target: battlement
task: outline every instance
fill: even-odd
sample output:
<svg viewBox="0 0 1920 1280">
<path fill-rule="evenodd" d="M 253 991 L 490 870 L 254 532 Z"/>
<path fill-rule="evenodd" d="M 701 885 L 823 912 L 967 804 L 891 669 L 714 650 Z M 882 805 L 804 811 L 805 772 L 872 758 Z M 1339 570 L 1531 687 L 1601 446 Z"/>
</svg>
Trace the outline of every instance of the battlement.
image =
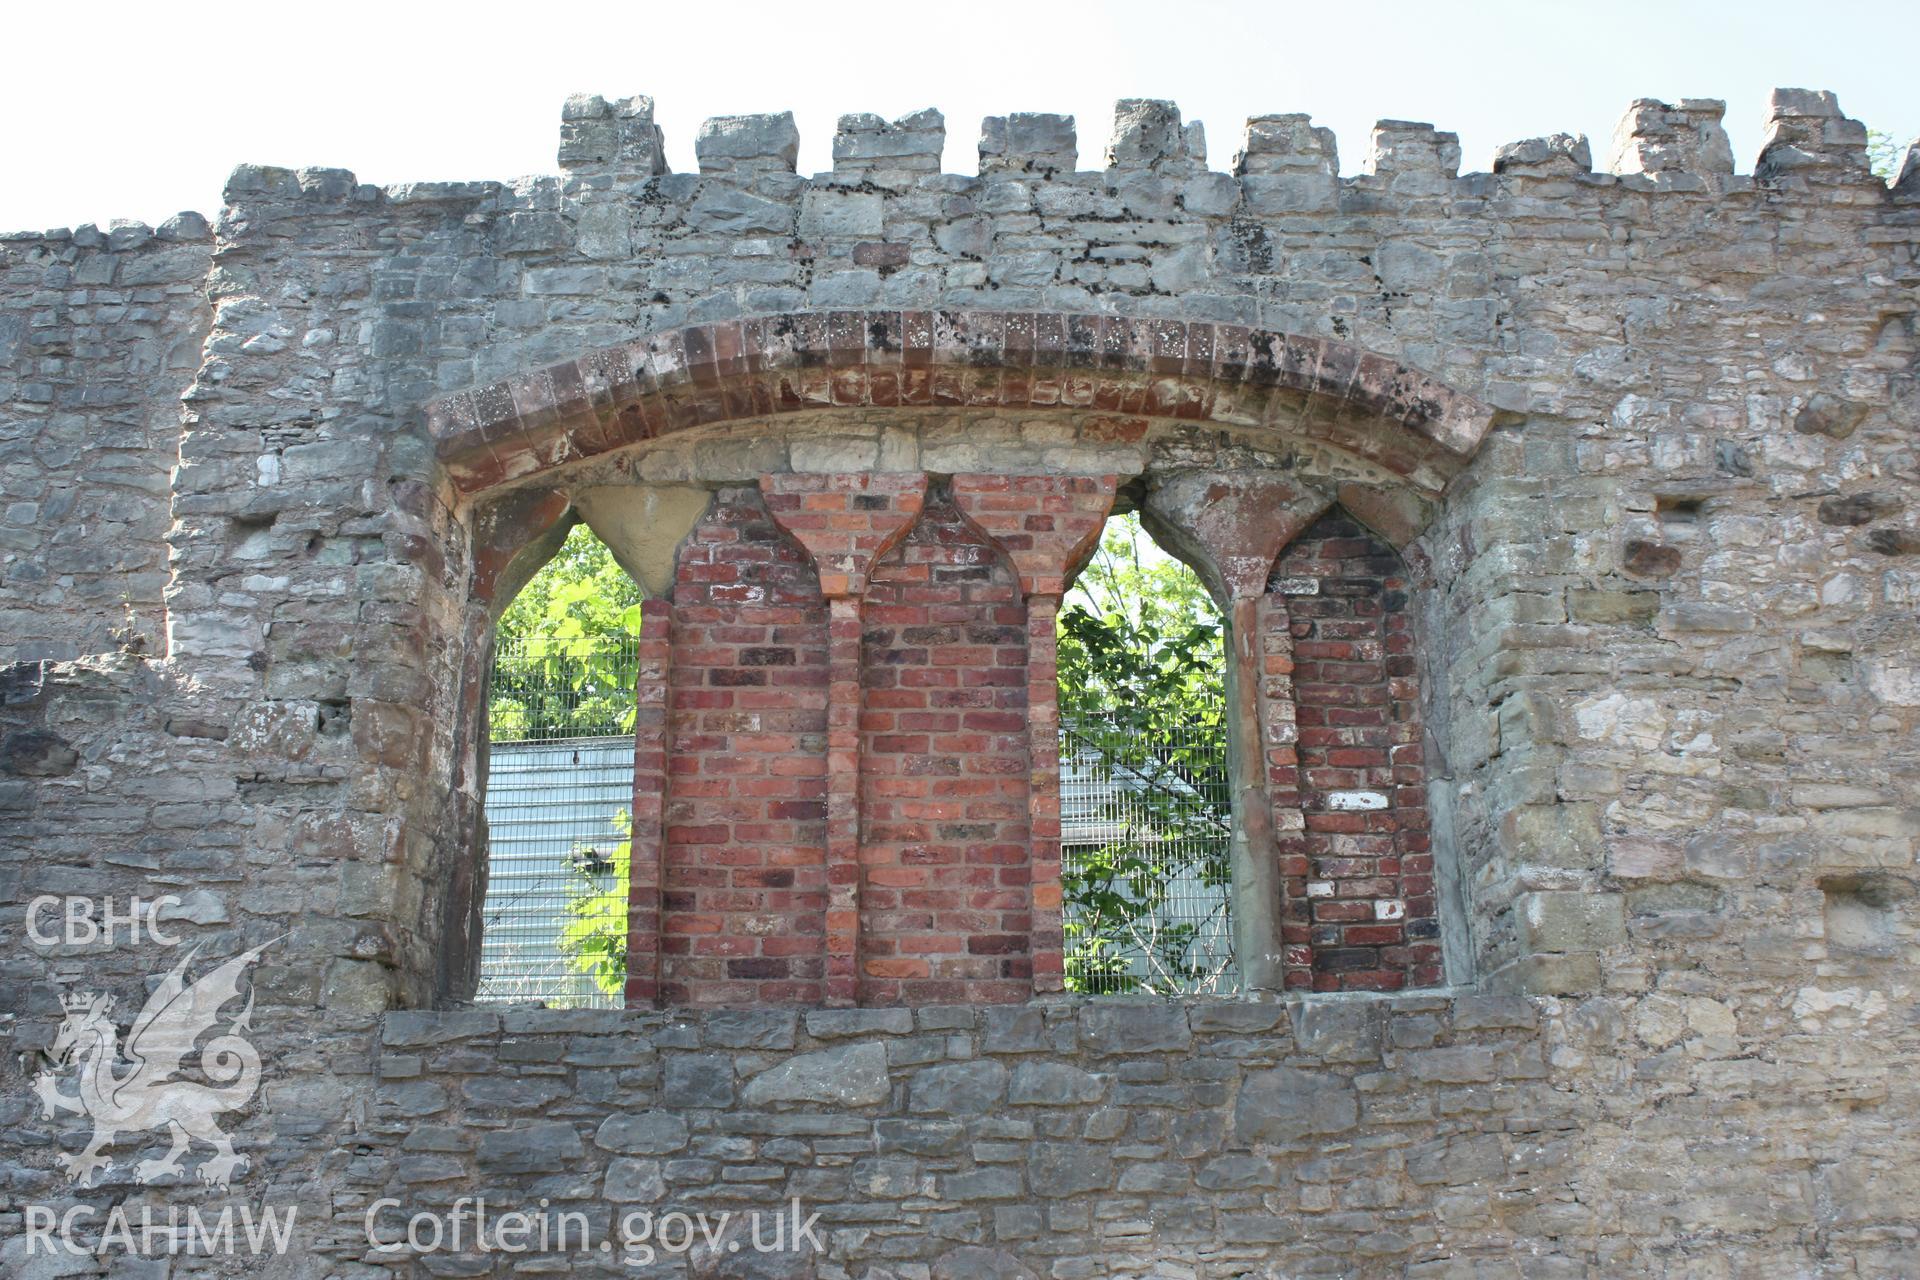
<svg viewBox="0 0 1920 1280">
<path fill-rule="evenodd" d="M 1635 100 L 1606 144 L 1600 166 L 1587 136 L 1560 132 L 1496 147 L 1488 170 L 1463 172 L 1459 136 L 1419 121 L 1381 120 L 1372 128 L 1358 171 L 1342 174 L 1338 139 L 1303 112 L 1250 117 L 1228 164 L 1210 165 L 1205 128 L 1165 100 L 1119 101 L 1100 167 L 1084 167 L 1077 121 L 1071 115 L 1015 112 L 982 120 L 974 174 L 943 172 L 947 123 L 931 108 L 888 121 L 871 113 L 843 115 L 832 140 L 832 168 L 809 176 L 798 172 L 800 132 L 791 112 L 710 118 L 695 137 L 696 172 L 670 170 L 651 98 L 575 95 L 563 106 L 557 175 L 498 181 L 363 185 L 350 170 L 238 166 L 224 190 L 228 208 L 259 209 L 279 205 L 467 206 L 471 212 L 545 212 L 556 200 L 589 202 L 614 193 L 645 194 L 649 202 L 678 207 L 692 230 L 737 235 L 880 234 L 893 200 L 922 196 L 943 199 L 1013 182 L 1024 192 L 995 197 L 987 214 L 1024 205 L 1045 216 L 1195 220 L 1304 215 L 1431 214 L 1437 201 L 1478 201 L 1503 190 L 1604 201 L 1651 192 L 1740 198 L 1760 189 L 1846 203 L 1920 200 L 1920 152 L 1910 151 L 1900 178 L 1889 187 L 1869 171 L 1865 126 L 1845 116 L 1832 93 L 1781 88 L 1770 99 L 1765 143 L 1750 172 L 1738 172 L 1722 120 L 1726 104 L 1714 99 Z"/>
<path fill-rule="evenodd" d="M 1183 181 L 1178 207 L 1196 215 L 1379 212 L 1451 192 L 1477 196 L 1494 179 L 1574 181 L 1589 190 L 1739 193 L 1755 189 L 1831 188 L 1888 191 L 1894 200 L 1920 199 L 1920 139 L 1908 147 L 1900 173 L 1890 187 L 1870 173 L 1865 125 L 1844 115 L 1833 92 L 1783 88 L 1770 95 L 1764 144 L 1749 173 L 1739 172 L 1722 122 L 1727 104 L 1717 99 L 1634 100 L 1620 120 L 1597 168 L 1593 145 L 1584 134 L 1558 133 L 1500 144 L 1485 171 L 1463 171 L 1459 136 L 1425 123 L 1383 119 L 1374 125 L 1358 171 L 1342 175 L 1338 139 L 1303 112 L 1249 117 L 1228 166 L 1210 168 L 1204 124 L 1183 121 L 1176 103 L 1151 99 L 1119 100 L 1100 167 L 1083 167 L 1077 121 L 1072 115 L 1018 112 L 981 120 L 975 174 L 947 173 L 941 168 L 948 126 L 940 111 L 929 108 L 889 121 L 871 112 L 842 115 L 832 139 L 832 169 L 807 177 L 796 170 L 801 136 L 791 111 L 704 120 L 695 139 L 696 175 L 671 171 L 652 97 L 575 94 L 562 105 L 557 181 L 588 187 L 655 185 L 670 198 L 691 194 L 693 177 L 751 188 L 761 197 L 789 201 L 807 187 L 863 187 L 884 194 L 1006 180 L 1089 188 Z M 282 168 L 250 163 L 235 167 L 222 193 L 227 206 L 296 202 L 422 205 L 500 201 L 512 207 L 543 178 L 367 185 L 345 168 Z M 206 220 L 185 212 L 156 229 L 117 219 L 106 232 L 94 227 L 0 233 L 0 244 L 70 241 L 76 248 L 132 248 L 155 236 L 163 240 L 200 239 Z"/>
<path fill-rule="evenodd" d="M 1604 174 L 1718 178 L 1736 173 L 1730 144 L 1720 123 L 1726 103 L 1711 99 L 1683 99 L 1673 104 L 1642 98 L 1632 104 L 1616 129 Z M 1769 176 L 1822 172 L 1850 176 L 1867 172 L 1865 126 L 1844 116 L 1831 92 L 1779 88 L 1769 102 L 1767 141 L 1753 172 Z M 667 172 L 651 98 L 633 97 L 611 104 L 599 97 L 575 96 L 564 108 L 559 162 L 563 173 L 585 176 L 612 173 L 655 175 Z M 929 108 L 890 122 L 870 113 L 841 116 L 832 144 L 833 178 L 856 177 L 883 186 L 901 186 L 938 172 L 946 131 L 943 115 Z M 1117 103 L 1102 171 L 1205 172 L 1208 156 L 1201 122 L 1183 123 L 1178 106 L 1165 100 L 1125 99 Z M 1015 113 L 983 119 L 978 140 L 978 176 L 1022 174 L 1044 179 L 1080 174 L 1076 118 L 1066 114 Z M 1339 178 L 1338 149 L 1333 133 L 1298 112 L 1249 118 L 1229 172 L 1243 178 Z M 695 144 L 701 174 L 795 173 L 800 135 L 790 112 L 712 118 L 702 125 Z M 1457 136 L 1423 123 L 1383 120 L 1374 127 L 1363 176 L 1424 172 L 1456 176 L 1461 162 Z M 1583 135 L 1558 134 L 1503 144 L 1494 157 L 1493 172 L 1545 175 L 1594 174 L 1590 146 Z"/>
</svg>

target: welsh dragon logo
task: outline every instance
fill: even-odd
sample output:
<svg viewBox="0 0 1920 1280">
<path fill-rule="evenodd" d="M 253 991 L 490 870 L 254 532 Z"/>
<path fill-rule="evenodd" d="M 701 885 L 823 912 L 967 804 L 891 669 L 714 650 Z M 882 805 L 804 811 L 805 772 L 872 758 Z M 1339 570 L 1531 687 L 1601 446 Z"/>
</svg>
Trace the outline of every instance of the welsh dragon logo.
<svg viewBox="0 0 1920 1280">
<path fill-rule="evenodd" d="M 262 1065 L 257 1051 L 241 1033 L 249 1030 L 253 1001 L 250 989 L 243 1010 L 200 1052 L 200 1070 L 211 1084 L 176 1078 L 201 1035 L 218 1027 L 220 1010 L 240 995 L 241 976 L 271 942 L 233 957 L 188 985 L 183 975 L 199 950 L 196 946 L 162 979 L 133 1023 L 123 1050 L 111 1016 L 113 997 L 90 993 L 64 997 L 67 1014 L 50 1051 L 57 1067 L 77 1066 L 78 1096 L 60 1093 L 55 1071 L 42 1071 L 34 1083 L 47 1119 L 63 1111 L 89 1115 L 95 1126 L 86 1150 L 58 1156 L 73 1183 L 86 1188 L 113 1162 L 100 1152 L 121 1133 L 168 1128 L 172 1146 L 162 1158 L 138 1161 L 133 1172 L 142 1185 L 178 1171 L 195 1140 L 215 1149 L 196 1170 L 200 1181 L 223 1190 L 248 1164 L 216 1122 L 218 1115 L 245 1107 L 258 1088 Z"/>
</svg>

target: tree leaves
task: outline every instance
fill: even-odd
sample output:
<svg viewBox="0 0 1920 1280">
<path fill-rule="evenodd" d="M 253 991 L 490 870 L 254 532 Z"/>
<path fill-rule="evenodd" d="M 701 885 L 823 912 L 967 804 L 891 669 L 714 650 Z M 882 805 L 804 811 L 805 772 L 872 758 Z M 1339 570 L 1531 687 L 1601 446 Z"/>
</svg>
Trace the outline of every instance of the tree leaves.
<svg viewBox="0 0 1920 1280">
<path fill-rule="evenodd" d="M 632 815 L 623 808 L 612 820 L 615 829 L 627 837 L 614 846 L 610 856 L 586 858 L 578 849 L 572 862 L 578 880 L 569 888 L 568 917 L 560 932 L 560 947 L 576 971 L 586 976 L 603 993 L 617 997 L 624 993 L 627 972 L 629 885 L 632 855 Z"/>
<path fill-rule="evenodd" d="M 1077 849 L 1062 871 L 1067 945 L 1066 984 L 1071 991 L 1174 993 L 1220 979 L 1217 962 L 1194 946 L 1204 933 L 1219 935 L 1228 899 L 1217 894 L 1219 922 L 1177 919 L 1175 897 L 1199 887 L 1215 891 L 1230 885 L 1230 796 L 1224 747 L 1223 628 L 1219 614 L 1195 574 L 1153 547 L 1133 515 L 1110 520 L 1099 551 L 1076 583 L 1058 620 L 1059 692 L 1065 756 L 1111 794 L 1124 796 L 1125 829 L 1101 847 Z"/>
<path fill-rule="evenodd" d="M 493 741 L 615 735 L 632 732 L 635 718 L 634 694 L 638 663 L 633 644 L 641 629 L 643 592 L 586 525 L 576 525 L 556 555 L 525 587 L 504 613 L 497 628 L 495 668 L 490 695 L 490 735 Z"/>
</svg>

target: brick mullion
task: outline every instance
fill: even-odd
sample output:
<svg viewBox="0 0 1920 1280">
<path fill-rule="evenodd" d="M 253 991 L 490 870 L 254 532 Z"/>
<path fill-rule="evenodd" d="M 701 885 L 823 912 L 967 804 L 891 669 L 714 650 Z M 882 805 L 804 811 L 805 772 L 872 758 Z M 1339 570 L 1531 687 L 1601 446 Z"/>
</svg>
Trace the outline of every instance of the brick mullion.
<svg viewBox="0 0 1920 1280">
<path fill-rule="evenodd" d="M 1061 873 L 1061 780 L 1056 628 L 1061 595 L 1036 593 L 1027 597 L 1028 653 L 1027 657 L 1030 776 L 1029 791 L 1030 891 L 1032 910 L 1029 942 L 1034 994 L 1058 993 L 1064 989 L 1064 944 Z"/>
<path fill-rule="evenodd" d="M 829 609 L 826 806 L 825 1004 L 852 1007 L 860 1000 L 862 747 L 860 731 L 863 598 L 872 561 L 911 525 L 921 505 L 927 478 L 919 473 L 880 476 L 777 473 L 761 478 L 769 512 L 812 557 Z"/>
<path fill-rule="evenodd" d="M 861 641 L 863 624 L 860 599 L 848 596 L 830 598 L 829 677 L 827 735 L 827 836 L 826 1003 L 831 1006 L 853 1006 L 857 1001 L 860 924 L 860 781 Z"/>
<path fill-rule="evenodd" d="M 1282 980 L 1288 988 L 1311 986 L 1310 922 L 1295 921 L 1294 913 L 1308 908 L 1304 887 L 1309 875 L 1297 865 L 1305 859 L 1304 833 L 1305 821 L 1298 772 L 1298 730 L 1290 611 L 1284 596 L 1271 591 L 1254 602 L 1253 633 L 1257 638 L 1261 668 L 1257 686 L 1261 757 L 1279 873 L 1274 907 L 1282 943 Z"/>
<path fill-rule="evenodd" d="M 663 863 L 671 747 L 668 720 L 668 692 L 671 674 L 672 606 L 665 598 L 643 600 L 641 633 L 637 647 L 635 743 L 629 888 L 629 934 L 625 1002 L 628 1007 L 651 1007 L 660 1001 Z"/>
</svg>

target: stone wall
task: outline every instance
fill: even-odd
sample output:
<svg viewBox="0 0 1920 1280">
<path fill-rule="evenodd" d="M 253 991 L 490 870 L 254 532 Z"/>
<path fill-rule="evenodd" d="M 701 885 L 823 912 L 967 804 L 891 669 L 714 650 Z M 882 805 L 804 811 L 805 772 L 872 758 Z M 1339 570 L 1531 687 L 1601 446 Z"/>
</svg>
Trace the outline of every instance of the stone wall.
<svg viewBox="0 0 1920 1280">
<path fill-rule="evenodd" d="M 979 175 L 938 174 L 939 117 L 844 119 L 832 174 L 797 176 L 790 118 L 710 121 L 695 174 L 665 173 L 647 99 L 568 103 L 559 177 L 375 189 L 338 170 L 237 169 L 213 235 L 28 237 L 0 243 L 4 641 L 25 658 L 0 679 L 1 1257 L 27 1276 L 104 1271 L 25 1257 L 17 1228 L 30 1206 L 215 1204 L 191 1173 L 135 1184 L 163 1137 L 129 1130 L 101 1187 L 68 1184 L 85 1121 L 43 1115 L 35 1084 L 74 990 L 114 993 L 121 1029 L 182 954 L 156 942 L 36 943 L 23 930 L 35 895 L 178 897 L 166 919 L 204 963 L 261 945 L 250 1034 L 266 1066 L 260 1096 L 226 1121 L 252 1164 L 233 1192 L 305 1209 L 297 1249 L 277 1260 L 176 1261 L 173 1274 L 355 1276 L 468 1268 L 370 1252 L 352 1234 L 381 1191 L 415 1203 L 468 1189 L 624 1206 L 703 1194 L 805 1194 L 841 1215 L 821 1276 L 1116 1275 L 1911 1275 L 1912 1229 L 1917 679 L 1914 328 L 1920 165 L 1890 189 L 1865 173 L 1862 130 L 1825 94 L 1779 91 L 1755 171 L 1735 174 L 1714 102 L 1635 103 L 1602 173 L 1584 140 L 1558 135 L 1503 147 L 1490 173 L 1460 174 L 1457 142 L 1428 126 L 1383 121 L 1362 171 L 1343 177 L 1332 136 L 1300 115 L 1257 118 L 1227 172 L 1167 103 L 1122 103 L 1105 166 L 1078 170 L 1073 121 L 1011 114 L 983 126 Z M 813 562 L 827 616 L 824 977 L 830 1002 L 859 1000 L 864 576 L 943 476 L 963 514 L 1006 551 L 1026 607 L 1029 901 L 1046 911 L 1052 615 L 1077 539 L 1022 558 L 1027 509 L 974 498 L 1071 482 L 1138 509 L 1228 602 L 1239 725 L 1294 725 L 1293 636 L 1260 635 L 1265 582 L 1283 546 L 1336 505 L 1394 548 L 1406 569 L 1443 971 L 1454 991 L 1134 1009 L 1053 1001 L 999 1007 L 693 1014 L 466 1011 L 484 870 L 484 698 L 494 616 L 575 520 L 593 525 L 647 589 L 650 626 L 674 616 L 675 552 L 718 491 L 757 487 L 778 523 L 807 492 L 859 522 L 786 527 Z M 1277 845 L 1308 824 L 1264 788 L 1260 735 L 1238 730 L 1236 883 L 1277 910 Z M 664 697 L 641 705 L 635 815 L 667 823 L 674 764 Z M 814 1101 L 822 1052 L 852 1047 L 836 1100 Z M 672 688 L 673 644 L 648 648 L 646 687 Z M 635 879 L 635 921 L 661 916 L 663 884 Z M 120 640 L 124 590 L 145 650 Z M 1052 924 L 1035 913 L 1035 986 Z"/>
<path fill-rule="evenodd" d="M 212 237 L 206 219 L 188 212 L 154 229 L 135 222 L 0 238 L 0 529 L 0 660 L 67 659 L 128 644 L 151 651 L 160 644 L 171 472 L 178 463 L 183 394 L 199 366 L 212 317 L 205 291 Z"/>
<path fill-rule="evenodd" d="M 1109 1001 L 1078 1005 L 713 1013 L 693 1017 L 524 1010 L 392 1015 L 384 1022 L 371 1160 L 336 1207 L 338 1234 L 363 1247 L 362 1218 L 377 1198 L 381 1238 L 397 1238 L 411 1213 L 448 1210 L 460 1196 L 585 1212 L 595 1246 L 635 1210 L 735 1212 L 744 1248 L 747 1213 L 769 1214 L 799 1199 L 825 1249 L 725 1264 L 732 1235 L 692 1260 L 695 1275 L 889 1275 L 1101 1277 L 1185 1268 L 1196 1274 L 1518 1275 L 1510 1242 L 1544 1211 L 1531 1206 L 1547 1187 L 1571 1199 L 1582 1180 L 1575 1147 L 1588 1104 L 1556 1086 L 1545 1049 L 1585 1030 L 1524 1000 L 1461 996 L 1307 1005 Z M 484 1274 L 493 1259 L 438 1258 L 439 1269 Z"/>
</svg>

